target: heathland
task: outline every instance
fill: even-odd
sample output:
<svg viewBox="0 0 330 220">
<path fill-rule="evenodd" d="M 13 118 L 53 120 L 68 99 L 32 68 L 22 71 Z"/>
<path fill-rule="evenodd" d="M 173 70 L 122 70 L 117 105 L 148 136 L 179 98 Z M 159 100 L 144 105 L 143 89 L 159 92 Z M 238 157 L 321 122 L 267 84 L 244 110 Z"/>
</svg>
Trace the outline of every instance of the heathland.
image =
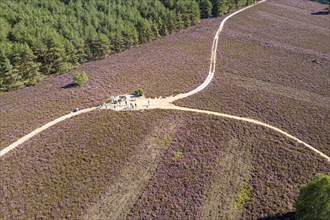
<svg viewBox="0 0 330 220">
<path fill-rule="evenodd" d="M 99 110 L 72 118 L 46 130 L 0 158 L 0 219 L 54 218 L 89 219 L 93 218 L 164 219 L 259 219 L 292 214 L 300 186 L 306 183 L 317 173 L 330 174 L 329 163 L 301 145 L 276 132 L 256 125 L 217 117 L 171 110 L 133 111 L 118 112 Z M 226 25 L 219 39 L 218 59 L 214 80 L 203 91 L 189 98 L 178 101 L 177 105 L 228 113 L 258 119 L 281 128 L 296 136 L 329 155 L 329 117 L 330 95 L 327 87 L 330 61 L 329 26 L 330 16 L 320 12 L 327 6 L 315 2 L 295 0 L 269 0 L 233 17 Z M 111 56 L 107 58 L 82 65 L 78 70 L 88 72 L 90 80 L 83 88 L 71 87 L 73 72 L 49 78 L 33 86 L 2 94 L 0 98 L 1 131 L 0 149 L 5 147 L 23 135 L 60 116 L 69 112 L 75 107 L 82 108 L 100 104 L 112 95 L 128 93 L 139 87 L 144 89 L 147 95 L 155 97 L 171 95 L 192 90 L 204 81 L 208 71 L 212 42 L 215 32 L 223 18 L 211 18 L 203 21 L 195 26 L 154 41 Z"/>
</svg>

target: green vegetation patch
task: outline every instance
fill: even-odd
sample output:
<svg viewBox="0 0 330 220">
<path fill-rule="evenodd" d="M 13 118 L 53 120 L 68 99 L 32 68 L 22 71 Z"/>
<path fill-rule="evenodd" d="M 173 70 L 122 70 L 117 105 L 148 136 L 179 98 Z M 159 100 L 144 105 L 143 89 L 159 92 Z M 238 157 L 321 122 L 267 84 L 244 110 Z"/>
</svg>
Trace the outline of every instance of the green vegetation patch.
<svg viewBox="0 0 330 220">
<path fill-rule="evenodd" d="M 251 200 L 253 192 L 252 191 L 250 187 L 248 186 L 243 186 L 239 191 L 235 199 L 235 201 L 234 206 L 238 208 L 243 208 L 243 207 L 247 201 Z"/>
<path fill-rule="evenodd" d="M 175 152 L 174 157 L 176 159 L 181 159 L 183 156 L 183 151 L 181 150 L 179 150 Z"/>
<path fill-rule="evenodd" d="M 87 74 L 85 73 L 87 72 L 77 72 L 74 76 L 74 84 L 81 87 L 85 85 L 88 81 L 89 79 Z"/>
<path fill-rule="evenodd" d="M 144 90 L 140 88 L 138 88 L 134 93 L 134 95 L 139 96 L 139 97 L 144 95 Z"/>
<path fill-rule="evenodd" d="M 160 148 L 164 148 L 170 146 L 174 138 L 170 135 L 169 134 L 165 134 L 162 136 L 158 137 L 154 137 L 150 138 L 149 142 L 155 145 Z"/>
<path fill-rule="evenodd" d="M 299 196 L 295 205 L 296 207 L 296 218 L 302 220 L 313 219 L 317 219 L 324 220 L 329 219 L 330 215 L 330 175 L 321 174 L 317 174 L 309 183 L 301 188 Z"/>
</svg>

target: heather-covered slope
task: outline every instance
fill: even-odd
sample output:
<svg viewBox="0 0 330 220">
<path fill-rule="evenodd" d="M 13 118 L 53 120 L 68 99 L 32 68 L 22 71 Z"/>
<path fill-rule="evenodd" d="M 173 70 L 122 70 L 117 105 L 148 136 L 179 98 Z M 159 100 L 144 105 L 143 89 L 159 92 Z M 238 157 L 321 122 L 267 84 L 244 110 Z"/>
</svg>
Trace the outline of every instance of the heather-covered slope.
<svg viewBox="0 0 330 220">
<path fill-rule="evenodd" d="M 210 116 L 171 111 L 154 111 L 126 112 L 96 111 L 70 119 L 43 132 L 0 159 L 0 209 L 0 218 L 85 218 L 117 216 L 121 218 L 196 219 L 214 218 L 255 219 L 279 215 L 294 211 L 293 206 L 299 187 L 319 172 L 330 174 L 330 164 L 302 146 L 271 130 L 251 124 Z M 327 88 L 327 68 L 329 64 L 329 55 L 322 45 L 329 47 L 322 37 L 328 37 L 326 26 L 329 17 L 312 17 L 314 12 L 324 7 L 316 2 L 300 1 L 269 1 L 233 18 L 220 38 L 219 58 L 215 79 L 205 90 L 193 97 L 179 102 L 179 104 L 256 118 L 284 129 L 329 155 L 329 96 Z M 122 92 L 121 87 L 131 91 L 138 85 L 143 85 L 143 79 L 148 82 L 145 87 L 155 94 L 171 95 L 178 84 L 180 90 L 189 90 L 203 81 L 207 73 L 208 60 L 210 45 L 201 48 L 203 44 L 211 43 L 212 32 L 209 28 L 214 25 L 214 31 L 219 24 L 219 20 L 208 20 L 204 25 L 176 34 L 189 37 L 201 43 L 195 47 L 185 39 L 176 38 L 179 46 L 183 48 L 188 62 L 172 69 L 184 71 L 172 73 L 171 78 L 167 78 L 160 73 L 171 68 L 159 64 L 172 65 L 171 55 L 176 45 L 163 44 L 173 49 L 166 52 L 162 59 L 154 58 L 151 63 L 156 63 L 159 70 L 155 71 L 146 64 L 140 70 L 145 69 L 152 77 L 136 72 L 136 77 L 130 77 L 130 69 L 120 56 L 130 56 L 127 52 L 111 57 L 118 63 L 122 62 L 114 72 L 105 73 L 106 63 L 115 68 L 115 63 L 105 60 L 87 64 L 83 68 L 97 69 L 90 84 L 84 89 L 70 88 L 63 90 L 60 85 L 70 83 L 69 75 L 49 79 L 48 86 L 64 96 L 47 97 L 43 105 L 29 105 L 29 101 L 36 103 L 42 100 L 42 89 L 35 100 L 24 101 L 24 92 L 10 93 L 3 105 L 5 109 L 4 127 L 13 128 L 18 124 L 23 128 L 10 136 L 10 129 L 0 131 L 8 135 L 1 140 L 7 142 L 29 129 L 29 120 L 33 118 L 32 125 L 36 127 L 55 116 L 56 109 L 48 106 L 60 106 L 59 114 L 70 110 L 73 104 L 90 106 L 109 96 L 101 90 Z M 148 62 L 153 56 L 146 54 L 139 50 L 171 40 L 173 36 L 131 50 L 133 55 L 140 54 L 138 60 Z M 102 81 L 111 75 L 116 83 L 111 86 Z M 19 99 L 18 108 L 9 104 L 10 97 Z M 176 84 L 178 73 L 185 80 Z M 307 33 L 312 28 L 319 38 Z M 199 71 L 207 70 L 203 74 L 194 72 L 194 68 Z M 158 84 L 151 84 L 156 78 L 160 80 Z M 209 39 L 200 33 L 210 33 Z M 66 97 L 67 102 L 61 102 L 60 97 Z M 25 110 L 39 109 L 40 113 Z M 184 55 L 178 50 L 177 58 Z M 128 72 L 115 72 L 122 68 Z M 198 59 L 205 55 L 204 62 Z M 148 52 L 152 53 L 154 48 L 149 48 Z"/>
<path fill-rule="evenodd" d="M 77 218 L 108 217 L 115 216 L 132 219 L 146 218 L 171 219 L 195 219 L 201 216 L 234 216 L 245 219 L 261 217 L 261 214 L 270 215 L 292 211 L 294 202 L 301 184 L 305 183 L 318 172 L 330 173 L 330 164 L 299 145 L 272 131 L 246 123 L 191 113 L 155 110 L 146 112 L 128 112 L 96 111 L 70 119 L 48 130 L 25 143 L 21 148 L 11 152 L 0 159 L 0 197 L 1 217 L 5 219 L 30 218 Z M 245 207 L 235 205 L 236 198 L 244 186 L 252 192 L 250 200 L 244 201 Z"/>
<path fill-rule="evenodd" d="M 329 26 L 330 15 L 314 15 L 313 13 L 322 10 L 326 5 L 308 1 L 268 1 L 234 17 L 227 24 L 219 42 L 219 53 L 215 76 L 211 84 L 204 90 L 194 96 L 184 100 L 180 100 L 176 104 L 194 108 L 198 108 L 255 118 L 283 129 L 330 155 L 329 140 L 330 120 L 329 113 L 330 107 L 329 78 L 330 56 L 330 42 L 326 40 L 330 38 Z"/>
</svg>

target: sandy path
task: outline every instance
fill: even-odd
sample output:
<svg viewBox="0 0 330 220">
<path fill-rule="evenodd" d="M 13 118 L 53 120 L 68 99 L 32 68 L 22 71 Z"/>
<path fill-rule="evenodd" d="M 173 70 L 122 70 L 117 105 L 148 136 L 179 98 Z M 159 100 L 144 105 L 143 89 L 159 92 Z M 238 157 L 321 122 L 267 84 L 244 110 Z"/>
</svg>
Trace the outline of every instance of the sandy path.
<svg viewBox="0 0 330 220">
<path fill-rule="evenodd" d="M 199 86 L 193 90 L 189 92 L 181 94 L 179 94 L 173 97 L 169 97 L 165 99 L 171 103 L 180 99 L 182 99 L 193 95 L 204 89 L 209 85 L 212 80 L 214 76 L 216 65 L 216 61 L 218 44 L 219 36 L 223 29 L 224 25 L 228 19 L 229 19 L 239 13 L 261 3 L 266 1 L 267 0 L 263 0 L 261 1 L 256 3 L 239 10 L 231 14 L 224 19 L 221 23 L 216 33 L 213 41 L 210 64 L 209 73 L 205 81 Z"/>
<path fill-rule="evenodd" d="M 7 147 L 0 151 L 0 157 L 3 156 L 10 151 L 14 149 L 34 136 L 52 126 L 58 123 L 75 116 L 85 113 L 87 113 L 96 109 L 97 109 L 97 107 L 93 107 L 91 108 L 86 109 L 76 112 L 72 112 L 68 114 L 58 118 L 46 124 L 21 138 Z"/>
<path fill-rule="evenodd" d="M 214 115 L 218 116 L 235 120 L 242 121 L 262 126 L 270 129 L 280 133 L 289 138 L 299 143 L 304 145 L 304 146 L 318 154 L 320 156 L 324 158 L 330 163 L 330 157 L 303 141 L 288 133 L 276 127 L 260 121 L 254 119 L 236 116 L 223 113 L 215 112 L 204 110 L 194 109 L 176 106 L 173 105 L 166 108 L 166 109 L 170 109 L 185 111 L 192 112 Z M 161 108 L 164 109 L 165 109 L 165 108 Z"/>
<path fill-rule="evenodd" d="M 263 0 L 256 3 L 246 7 L 233 13 L 225 18 L 221 23 L 217 31 L 213 41 L 212 48 L 209 72 L 207 77 L 205 81 L 199 86 L 193 90 L 189 92 L 176 95 L 164 98 L 152 99 L 148 99 L 144 97 L 138 98 L 133 101 L 128 101 L 138 106 L 132 109 L 124 105 L 107 105 L 102 107 L 101 109 L 109 109 L 117 111 L 128 110 L 167 109 L 184 111 L 195 112 L 205 114 L 210 114 L 218 116 L 246 122 L 251 123 L 265 127 L 276 131 L 297 142 L 302 144 L 319 155 L 324 158 L 330 163 L 330 157 L 301 140 L 278 128 L 263 122 L 256 120 L 222 113 L 203 110 L 186 108 L 173 105 L 172 102 L 182 99 L 195 94 L 204 89 L 209 85 L 212 80 L 214 76 L 216 64 L 216 60 L 219 36 L 223 28 L 225 23 L 228 19 L 241 12 L 254 6 L 267 1 Z M 46 124 L 23 137 L 18 140 L 7 147 L 0 151 L 0 157 L 3 156 L 23 143 L 44 130 L 60 122 L 80 114 L 89 112 L 98 108 L 93 107 L 91 108 L 85 109 L 75 113 L 70 113 Z"/>
</svg>

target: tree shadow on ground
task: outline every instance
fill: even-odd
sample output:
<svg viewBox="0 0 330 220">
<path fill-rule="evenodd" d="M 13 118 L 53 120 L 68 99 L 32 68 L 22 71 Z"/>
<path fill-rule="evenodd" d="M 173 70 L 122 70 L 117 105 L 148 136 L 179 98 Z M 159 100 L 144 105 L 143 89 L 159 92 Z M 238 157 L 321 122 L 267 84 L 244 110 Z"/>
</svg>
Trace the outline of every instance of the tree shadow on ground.
<svg viewBox="0 0 330 220">
<path fill-rule="evenodd" d="M 318 2 L 322 4 L 329 4 L 330 2 L 330 0 L 308 0 L 311 1 Z"/>
<path fill-rule="evenodd" d="M 321 11 L 317 12 L 313 12 L 310 14 L 315 15 L 328 15 L 329 13 L 330 7 L 329 3 L 330 5 L 330 0 L 310 0 L 308 1 L 318 2 L 322 4 L 326 4 L 329 5 L 329 6 Z"/>
<path fill-rule="evenodd" d="M 258 218 L 258 220 L 295 220 L 295 216 L 294 218 L 295 212 L 289 212 L 284 214 L 273 216 L 261 218 Z"/>
<path fill-rule="evenodd" d="M 313 15 L 328 15 L 329 13 L 329 11 L 325 10 L 323 11 L 316 12 L 310 13 Z"/>
<path fill-rule="evenodd" d="M 74 83 L 70 83 L 66 85 L 60 88 L 68 89 L 77 87 L 78 86 Z"/>
</svg>

